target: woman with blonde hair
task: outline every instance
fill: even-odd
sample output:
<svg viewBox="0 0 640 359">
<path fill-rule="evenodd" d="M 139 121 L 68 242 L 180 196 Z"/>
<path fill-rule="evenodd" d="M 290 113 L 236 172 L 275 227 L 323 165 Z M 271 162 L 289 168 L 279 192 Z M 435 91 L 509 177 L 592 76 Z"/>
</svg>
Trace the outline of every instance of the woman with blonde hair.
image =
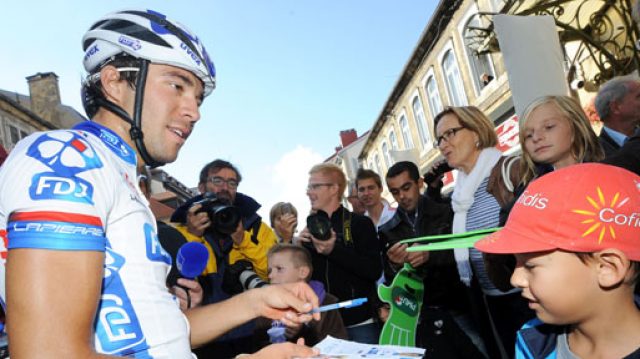
<svg viewBox="0 0 640 359">
<path fill-rule="evenodd" d="M 438 147 L 450 167 L 457 169 L 458 173 L 451 200 L 454 212 L 453 233 L 459 233 L 498 226 L 501 207 L 509 202 L 513 197 L 513 183 L 518 183 L 517 166 L 505 166 L 510 160 L 495 148 L 498 142 L 493 123 L 477 107 L 468 106 L 464 107 L 448 107 L 434 118 Z M 483 254 L 474 249 L 459 248 L 454 250 L 460 279 L 469 288 L 468 292 L 476 309 L 473 313 L 484 337 L 490 357 L 514 356 L 516 331 L 526 322 L 534 316 L 517 290 L 502 291 L 493 284 L 486 271 Z"/>
<path fill-rule="evenodd" d="M 604 157 L 604 152 L 593 129 L 585 113 L 576 100 L 567 96 L 545 96 L 537 99 L 528 105 L 523 114 L 520 129 L 520 141 L 522 148 L 521 170 L 522 174 L 521 184 L 526 187 L 531 180 L 552 170 L 562 168 L 576 163 L 601 161 Z"/>
</svg>

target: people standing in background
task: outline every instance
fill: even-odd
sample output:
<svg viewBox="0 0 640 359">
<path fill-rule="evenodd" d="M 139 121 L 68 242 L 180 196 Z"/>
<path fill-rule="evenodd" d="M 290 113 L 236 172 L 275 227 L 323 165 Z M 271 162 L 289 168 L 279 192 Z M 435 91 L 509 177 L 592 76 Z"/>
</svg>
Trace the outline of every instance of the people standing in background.
<svg viewBox="0 0 640 359">
<path fill-rule="evenodd" d="M 267 251 L 278 242 L 276 235 L 257 213 L 260 206 L 253 198 L 238 192 L 242 177 L 238 169 L 228 161 L 217 159 L 204 166 L 200 172 L 198 188 L 201 194 L 190 199 L 177 209 L 171 217 L 177 228 L 187 240 L 202 243 L 209 251 L 209 257 L 202 282 L 204 293 L 203 304 L 216 303 L 230 298 L 244 290 L 239 280 L 232 273 L 241 272 L 243 268 L 251 268 L 263 281 L 267 281 Z M 232 357 L 238 354 L 254 351 L 252 338 L 255 322 L 247 322 L 195 351 L 200 356 L 213 356 Z M 209 194 L 214 194 L 216 199 L 233 206 L 239 210 L 240 220 L 233 232 L 229 234 L 216 230 L 216 225 L 207 211 L 200 211 L 203 205 L 199 203 Z"/>
<path fill-rule="evenodd" d="M 431 356 L 444 358 L 484 358 L 486 353 L 483 341 L 473 320 L 463 284 L 459 281 L 453 251 L 447 250 L 428 252 L 406 252 L 408 245 L 397 242 L 406 239 L 430 235 L 449 234 L 451 230 L 452 211 L 450 205 L 436 201 L 422 192 L 424 183 L 415 164 L 406 160 L 394 164 L 387 172 L 386 181 L 388 189 L 398 204 L 394 216 L 379 228 L 380 242 L 384 249 L 383 257 L 386 283 L 392 283 L 393 279 L 405 263 L 410 264 L 419 276 L 423 278 L 424 288 L 423 304 L 419 319 L 416 337 L 417 345 L 426 349 Z M 381 317 L 385 317 L 387 308 L 383 307 L 381 311 Z"/>
<path fill-rule="evenodd" d="M 347 200 L 351 206 L 351 212 L 362 215 L 366 212 L 366 208 L 360 199 L 358 195 L 357 184 L 352 184 L 354 185 L 349 186 Z"/>
<path fill-rule="evenodd" d="M 517 333 L 517 358 L 640 358 L 640 312 L 638 298 L 633 295 L 640 279 L 640 252 L 638 244 L 640 227 L 618 219 L 636 218 L 640 207 L 639 177 L 626 170 L 607 165 L 590 163 L 569 166 L 550 173 L 531 183 L 528 189 L 537 199 L 518 201 L 504 228 L 474 245 L 483 252 L 501 254 L 515 254 L 518 263 L 511 279 L 512 284 L 522 290 L 522 295 L 538 317 L 527 324 Z"/>
<path fill-rule="evenodd" d="M 448 107 L 435 117 L 437 145 L 449 166 L 459 170 L 451 199 L 454 213 L 453 226 L 453 233 L 461 233 L 474 230 L 497 227 L 499 223 L 500 209 L 505 195 L 513 197 L 513 188 L 509 189 L 502 188 L 507 181 L 511 179 L 511 172 L 505 177 L 500 175 L 500 185 L 493 189 L 489 187 L 491 173 L 500 174 L 502 165 L 506 160 L 497 148 L 497 138 L 493 124 L 477 107 L 467 106 L 465 107 Z M 496 287 L 489 277 L 485 265 L 485 257 L 475 249 L 458 248 L 454 252 L 460 279 L 466 286 L 474 307 L 473 311 L 480 326 L 491 357 L 505 356 L 511 359 L 514 355 L 515 333 L 533 315 L 517 289 L 512 289 L 505 292 Z M 497 346 L 498 353 L 491 354 L 491 345 Z"/>
<path fill-rule="evenodd" d="M 298 220 L 298 211 L 290 202 L 279 202 L 272 206 L 270 213 L 270 220 L 271 226 L 276 234 L 280 243 L 294 243 L 295 234 L 297 230 Z"/>
<path fill-rule="evenodd" d="M 370 300 L 362 306 L 341 310 L 341 314 L 351 340 L 363 343 L 374 344 L 378 343 L 379 327 L 375 320 L 377 316 L 372 304 L 373 298 L 376 294 L 376 283 L 382 270 L 379 243 L 375 227 L 369 218 L 351 212 L 342 206 L 341 202 L 346 186 L 346 178 L 341 168 L 328 162 L 313 166 L 310 171 L 307 190 L 312 212 L 329 219 L 330 226 L 328 238 L 319 238 L 313 228 L 305 227 L 300 234 L 300 241 L 311 253 L 314 271 L 311 279 L 321 281 L 327 290 L 343 301 L 367 296 Z"/>
<path fill-rule="evenodd" d="M 524 187 L 534 179 L 548 172 L 578 163 L 601 161 L 604 157 L 604 153 L 597 136 L 593 130 L 585 113 L 576 100 L 567 96 L 546 96 L 537 99 L 528 105 L 523 113 L 520 132 L 520 140 L 523 148 L 521 165 L 522 178 L 520 184 Z"/>
<path fill-rule="evenodd" d="M 313 268 L 309 251 L 300 245 L 281 243 L 271 248 L 268 254 L 269 264 L 269 284 L 278 284 L 302 282 L 307 282 L 315 292 L 322 306 L 338 303 L 338 299 L 333 295 L 329 293 L 321 282 L 311 279 Z M 321 313 L 321 320 L 303 324 L 285 326 L 285 336 L 288 341 L 295 342 L 300 338 L 304 338 L 306 345 L 313 346 L 329 336 L 340 339 L 349 339 L 339 311 L 332 310 Z M 256 339 L 265 341 L 267 330 L 273 326 L 273 321 L 264 318 L 258 321 L 256 333 Z"/>
<path fill-rule="evenodd" d="M 358 170 L 355 181 L 358 198 L 366 210 L 363 214 L 370 218 L 378 229 L 385 223 L 393 217 L 395 210 L 382 196 L 383 188 L 380 176 L 375 172 L 371 170 L 362 168 Z"/>
<path fill-rule="evenodd" d="M 597 113 L 604 125 L 599 136 L 599 140 L 605 153 L 606 158 L 613 155 L 623 146 L 626 140 L 637 132 L 640 124 L 640 79 L 634 75 L 627 75 L 613 78 L 601 86 L 595 99 L 594 103 Z"/>
</svg>

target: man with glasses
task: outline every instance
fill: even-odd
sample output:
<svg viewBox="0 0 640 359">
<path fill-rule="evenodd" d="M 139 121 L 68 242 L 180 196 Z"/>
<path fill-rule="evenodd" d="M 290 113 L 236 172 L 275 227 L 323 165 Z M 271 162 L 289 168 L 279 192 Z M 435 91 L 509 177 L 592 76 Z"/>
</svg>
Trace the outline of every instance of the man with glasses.
<svg viewBox="0 0 640 359">
<path fill-rule="evenodd" d="M 210 256 L 201 282 L 204 289 L 204 304 L 220 302 L 238 293 L 238 279 L 231 274 L 249 267 L 264 281 L 268 281 L 267 264 L 267 253 L 272 246 L 277 243 L 277 236 L 267 224 L 263 222 L 257 211 L 262 206 L 252 198 L 236 191 L 242 178 L 237 168 L 228 161 L 217 159 L 204 166 L 200 173 L 198 188 L 201 194 L 191 199 L 176 210 L 170 220 L 179 224 L 175 227 L 190 241 L 196 241 L 204 244 L 209 250 Z M 250 322 L 237 328 L 210 344 L 195 351 L 199 357 L 232 357 L 241 353 L 255 350 L 252 339 L 254 323 Z M 215 226 L 207 212 L 201 211 L 202 205 L 198 203 L 207 193 L 212 193 L 218 198 L 238 208 L 241 214 L 241 220 L 235 232 L 227 235 L 211 229 Z"/>
<path fill-rule="evenodd" d="M 329 217 L 331 225 L 330 237 L 325 240 L 314 236 L 308 227 L 303 229 L 300 234 L 300 241 L 310 250 L 314 269 L 312 279 L 322 282 L 327 290 L 343 301 L 363 297 L 369 298 L 369 302 L 364 305 L 340 311 L 350 339 L 357 342 L 373 344 L 378 344 L 379 328 L 373 319 L 375 315 L 372 302 L 375 297 L 376 281 L 382 271 L 379 244 L 375 227 L 368 217 L 350 212 L 341 205 L 346 185 L 345 175 L 337 165 L 323 163 L 312 167 L 307 188 L 307 195 L 310 200 L 312 211 L 316 213 L 324 212 Z"/>
</svg>

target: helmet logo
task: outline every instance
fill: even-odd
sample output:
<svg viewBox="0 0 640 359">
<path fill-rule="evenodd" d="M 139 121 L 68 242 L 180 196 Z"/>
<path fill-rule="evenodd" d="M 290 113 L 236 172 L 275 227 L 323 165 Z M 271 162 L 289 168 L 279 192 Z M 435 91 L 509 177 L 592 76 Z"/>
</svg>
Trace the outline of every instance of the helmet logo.
<svg viewBox="0 0 640 359">
<path fill-rule="evenodd" d="M 129 47 L 135 51 L 139 50 L 142 46 L 139 40 L 132 39 L 127 37 L 123 35 L 121 35 L 118 40 L 119 43 L 125 46 Z"/>
<path fill-rule="evenodd" d="M 92 56 L 98 52 L 99 52 L 99 49 L 97 44 L 95 44 L 89 48 L 86 52 L 84 59 L 84 61 L 86 61 Z"/>
<path fill-rule="evenodd" d="M 198 66 L 202 63 L 201 62 L 197 55 L 185 44 L 181 42 L 180 46 L 191 58 Z"/>
</svg>

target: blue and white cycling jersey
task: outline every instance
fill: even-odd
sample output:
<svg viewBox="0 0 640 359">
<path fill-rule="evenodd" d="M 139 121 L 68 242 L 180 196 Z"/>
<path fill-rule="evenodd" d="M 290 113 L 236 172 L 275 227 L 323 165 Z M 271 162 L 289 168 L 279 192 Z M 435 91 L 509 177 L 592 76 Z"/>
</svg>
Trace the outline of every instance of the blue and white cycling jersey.
<svg viewBox="0 0 640 359">
<path fill-rule="evenodd" d="M 16 248 L 34 248 L 69 251 L 105 251 L 104 275 L 101 298 L 95 323 L 95 345 L 98 352 L 116 355 L 129 355 L 138 358 L 192 358 L 189 341 L 189 326 L 174 297 L 166 290 L 165 279 L 171 264 L 171 258 L 162 248 L 158 240 L 155 219 L 137 185 L 135 152 L 112 131 L 93 122 L 84 122 L 70 130 L 60 130 L 33 134 L 17 144 L 0 171 L 0 229 L 3 240 L 0 244 L 0 294 L 5 300 L 5 263 L 7 251 Z"/>
</svg>

